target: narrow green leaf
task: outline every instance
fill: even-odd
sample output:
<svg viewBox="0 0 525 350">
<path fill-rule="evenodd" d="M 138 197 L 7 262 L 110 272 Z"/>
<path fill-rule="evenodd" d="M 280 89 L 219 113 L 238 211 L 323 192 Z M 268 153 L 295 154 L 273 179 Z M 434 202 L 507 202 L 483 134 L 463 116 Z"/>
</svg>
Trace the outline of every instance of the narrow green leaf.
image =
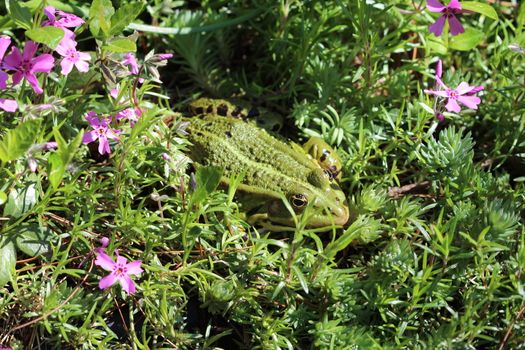
<svg viewBox="0 0 525 350">
<path fill-rule="evenodd" d="M 105 38 L 109 36 L 111 25 L 111 19 L 115 11 L 111 1 L 109 0 L 93 0 L 90 10 L 89 15 L 90 30 L 94 37 L 98 37 L 101 29 L 104 34 Z"/>
<path fill-rule="evenodd" d="M 117 53 L 122 53 L 135 52 L 136 50 L 136 45 L 134 41 L 130 39 L 126 38 L 120 38 L 122 39 L 117 39 L 110 42 L 106 45 L 105 44 L 104 48 L 112 52 Z"/>
<path fill-rule="evenodd" d="M 0 191 L 0 205 L 3 205 L 7 200 L 7 195 L 4 191 Z"/>
<path fill-rule="evenodd" d="M 19 4 L 21 2 L 14 0 L 6 0 L 5 2 L 9 14 L 16 24 L 20 27 L 27 30 L 31 29 L 32 23 L 32 16 L 30 10 L 26 7 Z"/>
<path fill-rule="evenodd" d="M 56 48 L 64 36 L 64 31 L 60 28 L 52 26 L 45 26 L 47 27 L 42 27 L 34 29 L 28 30 L 25 33 L 27 37 L 36 42 L 44 44 L 52 49 Z"/>
<path fill-rule="evenodd" d="M 478 45 L 484 38 L 484 33 L 476 29 L 468 28 L 465 32 L 459 35 L 455 36 L 450 39 L 449 47 L 453 49 L 463 51 L 467 51 L 472 49 Z"/>
<path fill-rule="evenodd" d="M 111 24 L 110 35 L 117 35 L 121 34 L 128 25 L 134 20 L 138 17 L 143 10 L 143 4 L 137 2 L 125 4 L 119 8 L 117 10 L 111 19 Z"/>
<path fill-rule="evenodd" d="M 489 4 L 472 1 L 462 1 L 461 4 L 462 9 L 472 11 L 478 13 L 495 20 L 498 20 L 498 16 L 497 13 L 494 8 L 490 5 Z"/>
<path fill-rule="evenodd" d="M 16 262 L 16 252 L 14 244 L 10 241 L 7 241 L 7 239 L 4 235 L 4 237 L 0 239 L 0 288 L 3 287 L 13 278 L 15 270 Z"/>
<path fill-rule="evenodd" d="M 0 142 L 0 161 L 7 162 L 16 159 L 24 154 L 34 142 L 40 125 L 39 121 L 33 120 L 20 124 L 14 129 L 8 130 Z"/>
</svg>

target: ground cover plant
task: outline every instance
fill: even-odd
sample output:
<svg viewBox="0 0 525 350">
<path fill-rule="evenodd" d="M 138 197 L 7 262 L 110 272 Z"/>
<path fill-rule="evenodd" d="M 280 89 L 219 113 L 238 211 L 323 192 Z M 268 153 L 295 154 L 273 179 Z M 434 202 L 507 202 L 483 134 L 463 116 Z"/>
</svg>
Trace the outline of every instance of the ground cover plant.
<svg viewBox="0 0 525 350">
<path fill-rule="evenodd" d="M 525 6 L 516 1 L 371 1 L 256 1 L 109 1 L 6 1 L 1 4 L 0 79 L 0 348 L 23 349 L 81 348 L 286 349 L 520 349 L 525 345 L 524 298 L 525 237 L 523 223 L 525 192 L 524 80 L 525 74 Z M 285 117 L 281 135 L 298 143 L 318 135 L 331 145 L 342 159 L 341 184 L 351 212 L 348 224 L 326 230 L 308 229 L 301 220 L 291 231 L 270 231 L 248 221 L 234 192 L 241 179 L 232 179 L 230 188 L 219 187 L 220 168 L 192 167 L 186 130 L 188 103 L 202 97 L 241 100 Z"/>
</svg>

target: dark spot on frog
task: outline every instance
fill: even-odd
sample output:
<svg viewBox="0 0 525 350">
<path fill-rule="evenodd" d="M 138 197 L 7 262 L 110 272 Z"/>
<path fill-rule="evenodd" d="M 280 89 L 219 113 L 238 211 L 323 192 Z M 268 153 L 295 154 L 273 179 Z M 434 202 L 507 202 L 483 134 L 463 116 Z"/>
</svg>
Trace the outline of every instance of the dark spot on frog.
<svg viewBox="0 0 525 350">
<path fill-rule="evenodd" d="M 217 114 L 221 116 L 227 116 L 228 110 L 228 109 L 227 105 L 223 104 L 220 104 L 217 108 Z"/>
<path fill-rule="evenodd" d="M 195 109 L 195 114 L 203 114 L 204 112 L 204 111 L 203 107 L 198 107 L 196 108 Z"/>
<path fill-rule="evenodd" d="M 252 108 L 248 113 L 248 117 L 255 117 L 260 115 L 260 113 L 257 108 Z"/>
<path fill-rule="evenodd" d="M 242 108 L 238 106 L 232 111 L 231 115 L 234 117 L 235 117 L 239 116 L 240 112 L 241 114 Z"/>
<path fill-rule="evenodd" d="M 276 132 L 279 131 L 280 127 L 280 125 L 278 124 L 276 124 L 272 127 L 272 131 Z"/>
<path fill-rule="evenodd" d="M 209 114 L 213 112 L 213 107 L 214 106 L 210 105 L 207 107 L 206 113 L 207 113 Z"/>
<path fill-rule="evenodd" d="M 225 134 L 227 137 L 227 138 L 231 138 L 232 137 L 232 133 L 230 131 L 226 131 Z"/>
<path fill-rule="evenodd" d="M 327 154 L 326 153 L 322 153 L 324 154 L 320 157 L 320 161 L 323 162 L 326 160 L 327 156 Z"/>
<path fill-rule="evenodd" d="M 209 127 L 213 124 L 211 123 L 207 122 L 209 123 L 205 123 L 204 125 L 205 127 Z"/>
</svg>

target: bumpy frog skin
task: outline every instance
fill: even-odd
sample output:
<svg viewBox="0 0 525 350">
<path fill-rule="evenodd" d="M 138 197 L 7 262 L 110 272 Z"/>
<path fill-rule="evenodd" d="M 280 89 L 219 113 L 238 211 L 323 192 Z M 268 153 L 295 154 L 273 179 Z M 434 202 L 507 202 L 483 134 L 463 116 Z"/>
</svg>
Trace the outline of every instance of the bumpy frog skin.
<svg viewBox="0 0 525 350">
<path fill-rule="evenodd" d="M 227 185 L 229 179 L 240 174 L 245 174 L 239 189 L 247 199 L 243 202 L 245 210 L 251 215 L 247 220 L 252 223 L 259 223 L 266 227 L 280 229 L 284 227 L 296 227 L 293 218 L 282 201 L 282 195 L 286 198 L 299 220 L 308 205 L 313 209 L 313 214 L 308 217 L 307 228 L 346 224 L 349 216 L 349 212 L 344 194 L 337 184 L 318 163 L 302 150 L 298 150 L 290 145 L 271 135 L 265 130 L 252 123 L 236 118 L 213 114 L 213 109 L 211 114 L 205 114 L 197 117 L 189 118 L 188 137 L 192 144 L 190 148 L 190 156 L 197 164 L 218 166 L 224 169 L 223 180 Z"/>
<path fill-rule="evenodd" d="M 242 100 L 220 100 L 208 98 L 200 98 L 190 104 L 189 109 L 191 114 L 195 116 L 204 114 L 221 116 L 226 117 L 231 117 L 246 120 L 252 119 L 256 122 L 258 126 L 270 132 L 276 132 L 280 131 L 283 125 L 283 119 L 280 115 L 271 112 L 263 108 L 257 108 Z"/>
</svg>

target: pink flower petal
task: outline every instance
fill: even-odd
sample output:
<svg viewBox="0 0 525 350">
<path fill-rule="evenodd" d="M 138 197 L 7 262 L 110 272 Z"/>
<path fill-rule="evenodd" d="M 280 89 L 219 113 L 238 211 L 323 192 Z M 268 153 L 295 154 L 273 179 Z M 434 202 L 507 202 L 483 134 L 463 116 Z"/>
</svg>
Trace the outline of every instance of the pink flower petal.
<svg viewBox="0 0 525 350">
<path fill-rule="evenodd" d="M 427 9 L 432 12 L 442 12 L 446 7 L 437 0 L 428 0 L 427 3 Z"/>
<path fill-rule="evenodd" d="M 61 70 L 61 74 L 66 75 L 67 75 L 71 72 L 74 65 L 72 61 L 67 58 L 63 58 L 60 64 L 62 69 Z"/>
<path fill-rule="evenodd" d="M 108 154 L 112 153 L 111 152 L 111 151 L 108 140 L 106 137 L 99 136 L 99 145 L 98 150 L 101 155 Z"/>
<path fill-rule="evenodd" d="M 142 260 L 137 260 L 131 262 L 126 265 L 128 275 L 135 275 L 140 273 L 144 270 L 140 267 L 142 262 L 140 261 Z"/>
<path fill-rule="evenodd" d="M 55 9 L 53 6 L 46 6 L 44 9 L 44 14 L 48 17 L 49 21 L 49 25 L 50 24 L 54 23 L 56 18 L 55 15 L 56 10 Z"/>
<path fill-rule="evenodd" d="M 12 47 L 11 52 L 8 56 L 5 57 L 4 62 L 6 65 L 8 69 L 17 69 L 17 67 L 21 64 L 22 60 L 22 55 L 17 47 Z"/>
<path fill-rule="evenodd" d="M 12 75 L 12 85 L 15 86 L 23 79 L 23 75 L 22 72 L 18 71 Z"/>
<path fill-rule="evenodd" d="M 116 282 L 117 278 L 117 277 L 112 273 L 107 276 L 103 278 L 99 281 L 99 288 L 102 289 L 106 289 L 113 285 Z"/>
<path fill-rule="evenodd" d="M 442 60 L 438 60 L 436 67 L 436 76 L 437 78 L 441 78 L 442 76 Z"/>
<path fill-rule="evenodd" d="M 89 132 L 88 132 L 83 135 L 83 144 L 87 144 L 95 141 L 98 137 L 98 136 L 94 130 L 93 130 Z"/>
<path fill-rule="evenodd" d="M 451 35 L 457 35 L 464 32 L 464 28 L 456 16 L 452 15 L 448 18 L 449 26 Z"/>
<path fill-rule="evenodd" d="M 429 26 L 429 31 L 435 35 L 435 36 L 439 36 L 442 34 L 443 28 L 445 24 L 446 18 L 447 17 L 443 15 L 436 20 L 436 22 Z"/>
<path fill-rule="evenodd" d="M 89 70 L 89 65 L 86 61 L 78 60 L 79 61 L 75 62 L 75 65 L 79 72 L 88 72 Z"/>
<path fill-rule="evenodd" d="M 18 105 L 16 100 L 8 99 L 0 99 L 0 108 L 8 112 L 14 112 L 18 109 Z"/>
<path fill-rule="evenodd" d="M 107 254 L 102 251 L 97 256 L 95 262 L 96 265 L 99 266 L 108 271 L 112 271 L 114 269 L 115 263 Z"/>
<path fill-rule="evenodd" d="M 116 264 L 122 265 L 126 265 L 127 261 L 127 258 L 126 258 L 122 256 L 118 255 L 117 258 Z"/>
<path fill-rule="evenodd" d="M 32 41 L 27 41 L 25 45 L 23 54 L 22 58 L 27 61 L 30 61 L 34 56 L 38 48 L 38 44 Z"/>
<path fill-rule="evenodd" d="M 459 103 L 460 102 L 468 108 L 473 109 L 477 109 L 477 105 L 481 102 L 481 99 L 479 97 L 475 96 L 459 96 L 458 99 Z"/>
<path fill-rule="evenodd" d="M 35 93 L 39 94 L 43 93 L 43 91 L 39 84 L 39 82 L 36 76 L 32 73 L 26 73 L 25 76 L 25 78 L 29 83 L 32 87 Z"/>
<path fill-rule="evenodd" d="M 434 95 L 444 97 L 448 97 L 448 93 L 447 95 L 446 91 L 442 91 L 430 90 L 425 89 L 424 91 L 425 93 Z"/>
<path fill-rule="evenodd" d="M 7 88 L 7 81 L 9 77 L 8 74 L 2 71 L 0 71 L 0 90 L 3 90 Z"/>
<path fill-rule="evenodd" d="M 8 48 L 11 43 L 11 38 L 7 36 L 1 36 L 0 39 L 0 61 L 2 60 Z"/>
<path fill-rule="evenodd" d="M 451 0 L 448 5 L 447 7 L 450 9 L 461 10 L 462 8 L 459 2 L 459 0 Z"/>
<path fill-rule="evenodd" d="M 456 101 L 456 100 L 449 98 L 447 103 L 445 106 L 446 110 L 450 112 L 454 112 L 458 113 L 461 111 L 461 107 L 459 105 Z"/>
<path fill-rule="evenodd" d="M 462 82 L 457 86 L 456 90 L 460 96 L 472 90 L 473 87 L 469 86 L 470 85 L 466 82 Z"/>
<path fill-rule="evenodd" d="M 129 276 L 124 276 L 120 278 L 119 277 L 119 282 L 123 289 L 129 294 L 131 294 L 135 293 L 136 289 L 134 282 L 133 282 Z"/>
<path fill-rule="evenodd" d="M 32 67 L 30 71 L 33 72 L 43 72 L 48 73 L 53 69 L 54 65 L 54 59 L 52 55 L 48 54 L 43 54 L 39 56 L 32 60 Z"/>
<path fill-rule="evenodd" d="M 465 94 L 474 94 L 483 90 L 484 90 L 484 87 L 482 86 L 471 86 L 472 89 Z"/>
</svg>

